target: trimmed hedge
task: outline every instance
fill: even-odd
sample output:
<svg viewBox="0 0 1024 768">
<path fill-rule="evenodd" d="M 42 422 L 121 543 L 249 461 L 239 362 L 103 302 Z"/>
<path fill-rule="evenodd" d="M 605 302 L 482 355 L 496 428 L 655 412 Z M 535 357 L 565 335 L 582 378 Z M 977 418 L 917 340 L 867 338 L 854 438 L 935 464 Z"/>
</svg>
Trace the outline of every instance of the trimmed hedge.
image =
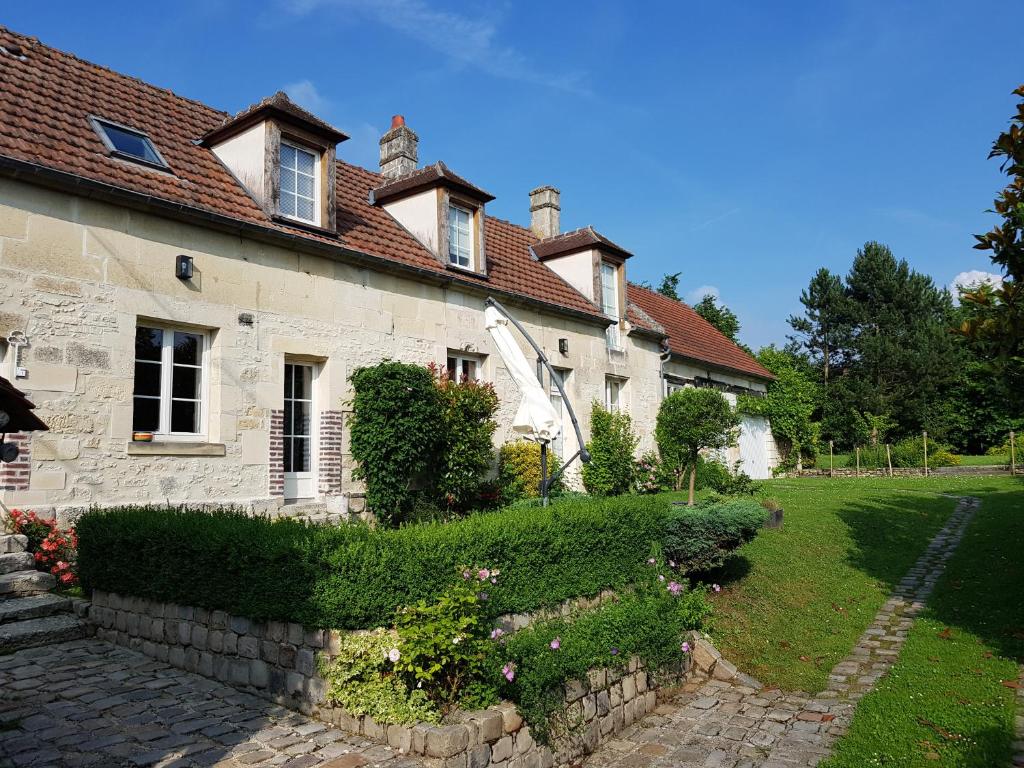
<svg viewBox="0 0 1024 768">
<path fill-rule="evenodd" d="M 664 542 L 664 556 L 675 562 L 680 571 L 687 573 L 705 571 L 722 565 L 735 549 L 755 537 L 769 514 L 758 501 L 751 498 L 735 498 L 722 500 L 710 500 L 693 507 L 676 506 L 671 511 Z"/>
<path fill-rule="evenodd" d="M 508 510 L 479 514 L 451 523 L 429 523 L 388 530 L 356 525 L 336 527 L 250 517 L 234 511 L 204 512 L 179 508 L 131 507 L 92 511 L 78 520 L 79 566 L 83 587 L 224 611 L 258 620 L 295 621 L 312 627 L 346 629 L 368 628 L 389 624 L 397 607 L 439 595 L 449 584 L 455 568 L 463 566 L 499 567 L 503 582 L 490 604 L 495 614 L 525 611 L 636 582 L 655 544 L 663 538 L 668 511 L 666 502 L 652 497 L 628 496 L 608 499 L 565 499 L 545 508 Z"/>
</svg>

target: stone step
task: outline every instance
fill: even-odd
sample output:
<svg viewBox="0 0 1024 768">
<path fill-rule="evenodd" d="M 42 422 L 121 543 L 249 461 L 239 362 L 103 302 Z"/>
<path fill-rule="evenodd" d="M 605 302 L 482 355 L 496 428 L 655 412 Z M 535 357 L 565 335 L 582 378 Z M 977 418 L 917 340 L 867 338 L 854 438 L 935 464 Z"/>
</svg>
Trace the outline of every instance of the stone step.
<svg viewBox="0 0 1024 768">
<path fill-rule="evenodd" d="M 13 597 L 48 592 L 56 586 L 56 577 L 51 574 L 33 570 L 24 570 L 0 575 L 0 597 Z"/>
<path fill-rule="evenodd" d="M 80 639 L 88 636 L 88 626 L 74 614 L 61 613 L 56 615 L 34 618 L 0 625 L 0 655 L 25 648 Z"/>
<path fill-rule="evenodd" d="M 71 612 L 71 600 L 54 594 L 44 593 L 30 596 L 0 600 L 0 625 L 58 614 Z"/>
<path fill-rule="evenodd" d="M 12 553 L 17 552 L 22 552 L 26 550 L 28 541 L 27 536 L 18 534 L 0 534 L 0 554 Z"/>
<path fill-rule="evenodd" d="M 10 553 L 0 554 L 0 574 L 12 573 L 18 571 L 30 570 L 34 569 L 34 559 L 33 555 L 27 552 Z"/>
</svg>

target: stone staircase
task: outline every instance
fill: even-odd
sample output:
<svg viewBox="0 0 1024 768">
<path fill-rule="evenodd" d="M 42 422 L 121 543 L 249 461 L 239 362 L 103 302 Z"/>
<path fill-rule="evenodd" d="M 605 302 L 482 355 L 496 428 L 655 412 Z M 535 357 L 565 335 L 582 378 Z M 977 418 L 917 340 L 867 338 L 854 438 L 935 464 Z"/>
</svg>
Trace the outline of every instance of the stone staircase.
<svg viewBox="0 0 1024 768">
<path fill-rule="evenodd" d="M 0 655 L 24 648 L 82 638 L 91 633 L 79 612 L 84 613 L 85 602 L 48 593 L 57 584 L 54 575 L 35 570 L 33 556 L 26 551 L 27 539 L 24 535 L 0 534 Z"/>
<path fill-rule="evenodd" d="M 343 513 L 331 510 L 327 503 L 321 502 L 298 502 L 280 507 L 275 516 L 293 518 L 314 523 L 325 523 L 335 525 L 340 525 L 347 521 L 348 516 Z"/>
</svg>

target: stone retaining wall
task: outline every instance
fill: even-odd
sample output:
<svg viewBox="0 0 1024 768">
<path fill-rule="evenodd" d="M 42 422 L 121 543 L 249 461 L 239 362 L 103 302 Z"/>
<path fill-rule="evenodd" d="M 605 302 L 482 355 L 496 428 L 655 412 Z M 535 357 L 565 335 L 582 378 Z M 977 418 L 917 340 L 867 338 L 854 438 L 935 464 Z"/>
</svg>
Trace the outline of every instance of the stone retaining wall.
<svg viewBox="0 0 1024 768">
<path fill-rule="evenodd" d="M 844 467 L 831 470 L 824 468 L 808 469 L 787 473 L 787 476 L 810 477 L 837 477 L 842 478 L 863 477 L 888 477 L 890 471 L 886 468 L 862 469 L 858 472 L 855 468 Z M 957 466 L 929 468 L 928 475 L 994 475 L 1009 474 L 1009 468 L 997 466 L 968 466 Z M 897 477 L 918 477 L 926 475 L 924 469 L 920 467 L 914 468 L 893 467 L 892 476 Z"/>
<path fill-rule="evenodd" d="M 440 726 L 424 724 L 408 726 L 382 724 L 367 716 L 355 716 L 324 701 L 327 685 L 318 672 L 318 657 L 333 657 L 341 632 L 307 629 L 293 622 L 259 622 L 217 611 L 95 591 L 87 616 L 99 638 L 129 648 L 176 667 L 223 682 L 329 722 L 342 729 L 390 744 L 405 753 L 420 756 L 438 768 L 545 768 L 572 763 L 655 709 L 661 697 L 689 679 L 711 677 L 727 680 L 739 677 L 736 668 L 724 661 L 704 637 L 692 636 L 693 653 L 671 668 L 647 671 L 637 657 L 629 660 L 623 669 L 595 669 L 582 681 L 570 681 L 565 688 L 565 709 L 552 720 L 552 748 L 538 744 L 510 702 L 479 712 L 461 713 L 456 723 Z"/>
</svg>

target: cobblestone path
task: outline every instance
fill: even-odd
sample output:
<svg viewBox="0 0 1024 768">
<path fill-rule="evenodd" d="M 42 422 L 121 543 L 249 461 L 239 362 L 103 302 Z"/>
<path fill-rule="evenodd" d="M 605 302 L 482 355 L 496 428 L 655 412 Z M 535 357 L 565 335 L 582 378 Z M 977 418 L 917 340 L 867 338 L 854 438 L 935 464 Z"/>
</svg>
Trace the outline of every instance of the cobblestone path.
<svg viewBox="0 0 1024 768">
<path fill-rule="evenodd" d="M 828 755 L 832 743 L 847 731 L 857 701 L 872 688 L 896 661 L 914 618 L 920 613 L 945 565 L 959 543 L 980 501 L 965 497 L 959 501 L 953 514 L 888 600 L 847 657 L 833 668 L 827 690 L 814 696 L 799 692 L 789 694 L 773 689 L 712 680 L 688 685 L 677 699 L 661 707 L 586 760 L 586 768 L 642 768 L 646 766 L 682 768 L 785 768 L 816 765 Z"/>
<path fill-rule="evenodd" d="M 285 766 L 292 768 L 369 768 L 386 763 L 389 768 L 418 768 L 421 764 L 381 745 L 351 735 L 225 685 L 163 664 L 137 653 L 99 640 L 82 640 L 20 651 L 0 659 L 0 767 L 41 766 L 114 768 L 148 766 L 220 766 L 234 768 Z"/>
</svg>

